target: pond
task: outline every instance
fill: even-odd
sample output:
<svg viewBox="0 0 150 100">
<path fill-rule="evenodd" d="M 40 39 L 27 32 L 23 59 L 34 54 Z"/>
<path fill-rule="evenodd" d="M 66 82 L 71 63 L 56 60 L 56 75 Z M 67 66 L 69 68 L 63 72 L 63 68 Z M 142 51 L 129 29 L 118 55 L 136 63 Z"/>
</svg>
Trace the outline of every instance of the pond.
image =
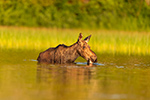
<svg viewBox="0 0 150 100">
<path fill-rule="evenodd" d="M 114 56 L 107 54 L 98 54 L 98 63 L 96 63 L 91 67 L 87 66 L 84 59 L 79 58 L 76 62 L 76 64 L 64 65 L 55 64 L 43 65 L 38 65 L 36 59 L 38 55 L 39 51 L 33 50 L 30 51 L 26 50 L 0 50 L 0 99 L 3 100 L 149 100 L 150 98 L 150 56 L 130 56 L 118 55 Z"/>
</svg>

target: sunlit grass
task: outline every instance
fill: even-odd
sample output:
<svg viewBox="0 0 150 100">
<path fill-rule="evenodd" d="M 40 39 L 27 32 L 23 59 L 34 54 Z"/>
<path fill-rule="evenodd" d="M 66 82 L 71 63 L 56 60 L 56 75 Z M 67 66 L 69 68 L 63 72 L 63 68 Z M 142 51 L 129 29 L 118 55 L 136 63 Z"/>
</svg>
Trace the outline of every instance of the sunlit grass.
<svg viewBox="0 0 150 100">
<path fill-rule="evenodd" d="M 83 33 L 83 37 L 85 37 L 91 34 L 92 34 L 91 41 L 90 39 L 89 46 L 90 44 L 92 50 L 98 53 L 102 53 L 100 54 L 106 53 L 113 54 L 113 55 L 117 54 L 136 55 L 150 55 L 150 33 L 148 32 L 129 32 L 117 31 L 97 30 L 92 30 L 72 29 L 58 29 L 52 28 L 54 29 L 46 28 L 33 28 L 15 27 L 0 27 L 0 48 L 3 49 L 20 49 L 39 50 L 44 50 L 50 47 L 54 47 L 58 45 L 59 44 L 63 44 L 70 45 L 76 42 L 79 34 L 81 32 Z"/>
</svg>

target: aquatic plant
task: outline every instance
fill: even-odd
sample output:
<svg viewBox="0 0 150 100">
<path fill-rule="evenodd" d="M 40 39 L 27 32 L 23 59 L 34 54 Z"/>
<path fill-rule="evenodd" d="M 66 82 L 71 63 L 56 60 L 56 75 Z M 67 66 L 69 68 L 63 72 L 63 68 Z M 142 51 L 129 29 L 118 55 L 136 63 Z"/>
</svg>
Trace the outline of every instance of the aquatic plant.
<svg viewBox="0 0 150 100">
<path fill-rule="evenodd" d="M 44 50 L 50 47 L 54 47 L 58 45 L 59 44 L 63 44 L 70 45 L 75 42 L 78 35 L 81 31 L 84 35 L 85 36 L 90 34 L 93 36 L 92 37 L 89 43 L 89 44 L 94 52 L 95 50 L 96 52 L 101 54 L 106 53 L 115 55 L 119 54 L 132 55 L 150 55 L 150 33 L 148 32 L 132 32 L 116 31 L 98 30 L 94 30 L 74 29 L 66 29 L 46 28 L 35 28 L 17 27 L 0 27 L 0 48 L 3 49 L 19 49 L 38 50 Z"/>
</svg>

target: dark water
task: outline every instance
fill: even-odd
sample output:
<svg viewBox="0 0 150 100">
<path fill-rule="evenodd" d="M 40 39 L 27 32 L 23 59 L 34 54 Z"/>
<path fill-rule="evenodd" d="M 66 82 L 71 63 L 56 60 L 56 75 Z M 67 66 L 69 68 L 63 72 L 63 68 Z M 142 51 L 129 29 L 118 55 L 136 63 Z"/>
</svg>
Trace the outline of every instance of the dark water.
<svg viewBox="0 0 150 100">
<path fill-rule="evenodd" d="M 58 65 L 60 64 L 52 65 L 54 64 L 46 65 L 38 65 L 35 59 L 38 55 L 38 51 L 34 51 L 6 50 L 1 50 L 0 53 L 0 100 L 150 100 L 150 56 L 125 56 L 121 55 L 117 56 L 107 55 L 98 55 L 98 63 L 96 63 L 91 67 L 87 66 L 84 59 L 79 58 L 76 62 L 76 64 L 64 65 Z"/>
</svg>

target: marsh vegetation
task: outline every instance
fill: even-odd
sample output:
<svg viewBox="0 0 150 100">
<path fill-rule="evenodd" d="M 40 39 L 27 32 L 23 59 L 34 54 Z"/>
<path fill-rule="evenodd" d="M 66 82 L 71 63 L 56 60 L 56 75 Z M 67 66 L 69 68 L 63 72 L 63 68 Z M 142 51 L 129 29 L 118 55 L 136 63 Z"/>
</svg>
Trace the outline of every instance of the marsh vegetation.
<svg viewBox="0 0 150 100">
<path fill-rule="evenodd" d="M 1 49 L 19 49 L 38 50 L 44 50 L 50 47 L 55 47 L 59 44 L 63 44 L 70 45 L 73 43 L 75 43 L 79 33 L 82 32 L 85 36 L 91 34 L 92 36 L 91 41 L 90 39 L 89 46 L 90 44 L 92 50 L 100 54 L 104 54 L 105 53 L 115 55 L 119 54 L 132 55 L 150 55 L 150 33 L 148 32 L 142 32 L 122 31 L 118 31 L 98 30 L 94 30 L 74 29 L 67 29 L 47 28 L 35 28 L 15 27 L 0 27 L 0 45 Z"/>
</svg>

